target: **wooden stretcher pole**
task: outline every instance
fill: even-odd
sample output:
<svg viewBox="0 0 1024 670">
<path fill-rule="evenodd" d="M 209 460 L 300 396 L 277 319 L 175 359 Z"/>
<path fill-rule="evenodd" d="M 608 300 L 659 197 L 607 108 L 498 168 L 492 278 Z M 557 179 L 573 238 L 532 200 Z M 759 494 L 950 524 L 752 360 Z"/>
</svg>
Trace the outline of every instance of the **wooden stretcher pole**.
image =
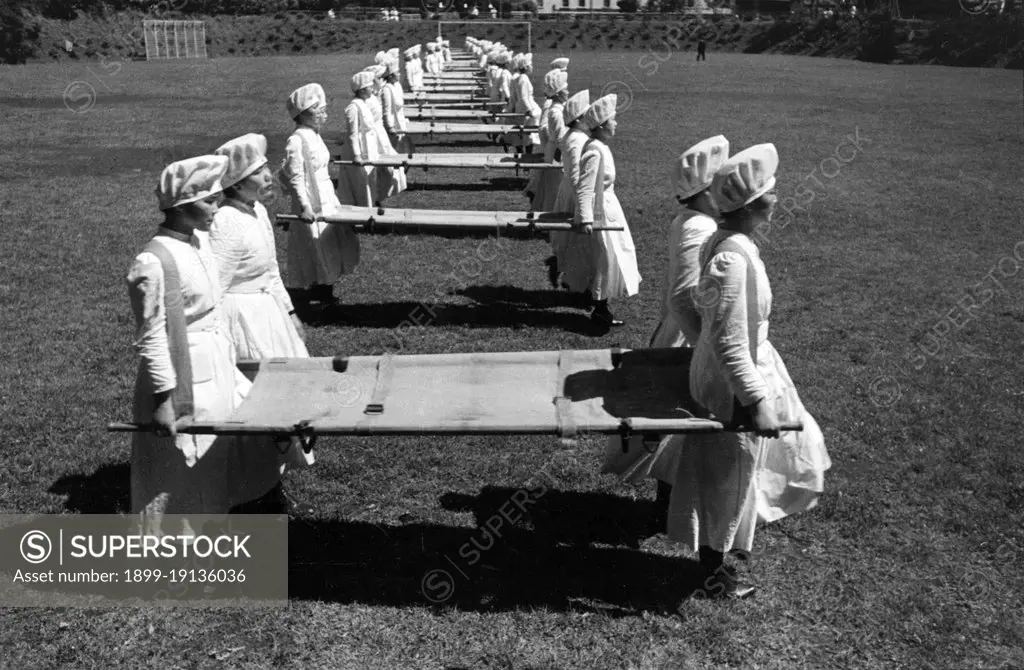
<svg viewBox="0 0 1024 670">
<path fill-rule="evenodd" d="M 388 226 L 386 227 L 427 226 L 438 229 L 447 228 L 459 230 L 490 229 L 496 226 L 496 221 L 481 221 L 478 226 L 473 226 L 472 222 L 460 225 L 454 223 L 447 225 L 424 221 L 408 220 L 391 222 L 387 221 L 382 221 L 371 215 L 364 218 L 360 217 L 317 216 L 315 221 L 336 224 L 347 224 L 357 227 Z M 564 231 L 584 234 L 570 223 L 556 222 L 542 222 L 535 220 L 522 219 L 522 221 L 498 222 L 498 228 L 525 229 L 534 229 L 540 231 Z M 303 222 L 298 215 L 280 214 L 276 218 L 280 226 Z M 601 232 L 623 231 L 625 227 L 594 227 L 592 231 Z M 454 216 L 459 215 L 458 211 L 447 212 Z M 387 212 L 383 209 L 382 214 Z"/>
<path fill-rule="evenodd" d="M 461 424 L 429 428 L 379 428 L 355 425 L 338 428 L 318 429 L 307 423 L 288 428 L 248 424 L 244 425 L 234 425 L 207 423 L 190 423 L 177 430 L 181 434 L 238 436 L 253 435 L 267 435 L 284 438 L 295 436 L 309 438 L 320 436 L 347 436 L 362 435 L 385 436 L 446 435 L 558 435 L 558 431 L 549 427 L 512 425 L 481 430 L 468 428 Z M 754 432 L 750 427 L 731 428 L 713 420 L 625 418 L 614 424 L 602 425 L 591 424 L 587 428 L 588 433 L 615 435 L 624 435 L 624 426 L 629 427 L 625 434 L 657 433 L 664 434 L 695 434 L 723 432 Z M 155 432 L 153 424 L 142 424 L 123 422 L 108 423 L 107 432 Z M 780 426 L 780 432 L 798 432 L 803 430 L 803 423 L 785 423 Z"/>
</svg>

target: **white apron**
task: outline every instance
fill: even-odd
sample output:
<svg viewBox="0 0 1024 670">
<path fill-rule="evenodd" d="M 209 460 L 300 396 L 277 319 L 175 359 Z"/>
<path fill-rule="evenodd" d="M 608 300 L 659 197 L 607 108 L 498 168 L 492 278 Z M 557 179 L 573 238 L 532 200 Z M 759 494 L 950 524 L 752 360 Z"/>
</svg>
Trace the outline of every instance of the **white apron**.
<svg viewBox="0 0 1024 670">
<path fill-rule="evenodd" d="M 312 224 L 294 223 L 289 227 L 287 252 L 288 268 L 287 285 L 292 288 L 308 288 L 314 285 L 333 285 L 340 275 L 352 272 L 359 261 L 359 240 L 351 226 L 317 222 Z M 315 214 L 328 215 L 335 213 L 340 205 L 328 169 L 330 154 L 320 135 L 310 128 L 298 127 L 286 144 L 285 176 L 291 187 L 293 200 L 293 214 L 300 214 L 304 206 L 308 206 Z"/>
<path fill-rule="evenodd" d="M 806 429 L 799 433 L 784 433 L 777 439 L 758 438 L 754 433 L 724 433 L 671 438 L 680 451 L 668 516 L 668 536 L 696 550 L 703 545 L 724 553 L 734 548 L 750 551 L 757 519 L 771 521 L 814 507 L 823 488 L 824 472 L 832 466 L 819 428 L 800 401 L 784 363 L 767 337 L 772 298 L 769 280 L 754 244 L 744 235 L 719 230 L 708 239 L 699 257 L 707 263 L 702 272 L 720 287 L 721 299 L 698 305 L 702 324 L 690 371 L 690 388 L 695 399 L 726 424 L 733 420 L 734 405 L 750 393 L 761 393 L 782 421 L 802 420 Z M 743 319 L 732 306 L 741 301 L 753 319 Z M 727 237 L 732 237 L 725 248 L 742 249 L 742 253 L 716 246 Z M 730 352 L 730 361 L 719 360 L 717 351 Z"/>
<path fill-rule="evenodd" d="M 144 534 L 192 534 L 201 530 L 185 520 L 181 526 L 170 528 L 163 522 L 166 514 L 225 514 L 233 506 L 262 495 L 259 482 L 250 482 L 239 466 L 240 441 L 230 436 L 188 435 L 161 438 L 150 432 L 135 432 L 132 437 L 131 478 L 131 507 Z M 186 242 L 181 235 L 156 237 L 173 258 L 179 278 L 192 380 L 193 416 L 196 421 L 223 421 L 240 404 L 251 385 L 236 368 L 233 347 L 223 328 L 216 264 L 205 233 L 196 232 Z M 133 421 L 146 424 L 153 422 L 153 392 L 173 389 L 177 382 L 167 334 L 167 299 L 162 265 L 156 255 L 145 251 L 137 256 L 127 276 L 129 294 L 137 326 L 135 347 L 141 358 L 134 393 Z"/>
<path fill-rule="evenodd" d="M 594 300 L 599 301 L 632 296 L 638 293 L 641 280 L 637 265 L 636 252 L 626 219 L 614 191 L 616 173 L 614 160 L 608 147 L 599 140 L 591 139 L 584 148 L 581 158 L 580 183 L 577 193 L 577 206 L 582 218 L 584 212 L 593 213 L 594 227 L 624 227 L 623 231 L 605 232 L 594 232 L 591 236 L 591 251 L 595 272 L 590 288 Z"/>
</svg>

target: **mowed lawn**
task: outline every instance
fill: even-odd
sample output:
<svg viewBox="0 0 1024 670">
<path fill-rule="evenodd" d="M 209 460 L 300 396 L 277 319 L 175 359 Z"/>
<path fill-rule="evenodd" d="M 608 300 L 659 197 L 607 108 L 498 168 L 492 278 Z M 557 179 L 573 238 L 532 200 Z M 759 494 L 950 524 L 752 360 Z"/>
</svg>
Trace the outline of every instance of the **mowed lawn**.
<svg viewBox="0 0 1024 670">
<path fill-rule="evenodd" d="M 714 54 L 698 66 L 689 54 L 572 53 L 570 88 L 618 92 L 625 104 L 613 147 L 619 178 L 616 190 L 628 216 L 644 279 L 639 297 L 612 306 L 628 325 L 601 338 L 588 335 L 584 313 L 546 285 L 547 242 L 417 236 L 364 236 L 359 270 L 336 285 L 348 320 L 319 319 L 307 330 L 313 355 L 496 351 L 645 346 L 659 318 L 667 226 L 676 212 L 667 177 L 668 161 L 693 142 L 722 132 L 737 150 L 767 140 L 778 146 L 780 213 L 762 244 L 774 294 L 771 337 L 825 435 L 834 462 L 819 509 L 760 529 L 746 577 L 761 587 L 755 599 L 741 603 L 681 602 L 696 564 L 651 527 L 652 482 L 636 489 L 599 474 L 605 440 L 587 438 L 568 448 L 551 438 L 321 439 L 317 467 L 288 478 L 288 490 L 317 507 L 315 519 L 290 524 L 291 606 L 265 610 L 4 610 L 0 640 L 2 667 L 461 668 L 1024 668 L 1024 458 L 1020 437 L 1024 430 L 1024 240 L 1020 76 L 1010 71 L 871 65 L 839 60 Z M 129 438 L 105 432 L 106 422 L 131 418 L 133 324 L 123 279 L 130 262 L 160 220 L 152 190 L 162 166 L 249 131 L 267 134 L 275 166 L 292 127 L 283 100 L 296 86 L 318 80 L 331 97 L 327 136 L 337 132 L 352 73 L 373 59 L 348 56 L 211 60 L 199 64 L 71 63 L 0 69 L 0 247 L 3 255 L 0 405 L 0 511 L 7 513 L 101 513 L 127 510 Z M 392 204 L 428 208 L 523 209 L 522 183 L 509 174 L 440 170 L 410 174 L 413 187 Z M 523 487 L 540 497 L 516 523 L 490 531 L 485 524 Z M 436 313 L 421 328 L 398 327 L 413 313 L 424 322 L 423 301 Z M 471 564 L 465 546 L 491 547 Z M 490 151 L 463 141 L 454 151 Z M 557 54 L 537 53 L 541 66 Z"/>
</svg>

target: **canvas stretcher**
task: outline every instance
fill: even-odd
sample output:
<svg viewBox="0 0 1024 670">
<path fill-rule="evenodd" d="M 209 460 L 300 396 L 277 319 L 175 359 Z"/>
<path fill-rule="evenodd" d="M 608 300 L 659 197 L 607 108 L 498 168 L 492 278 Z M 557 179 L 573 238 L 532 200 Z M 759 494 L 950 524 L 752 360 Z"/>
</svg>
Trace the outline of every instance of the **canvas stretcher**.
<svg viewBox="0 0 1024 670">
<path fill-rule="evenodd" d="M 253 380 L 252 388 L 242 404 L 222 420 L 186 423 L 180 432 L 195 434 L 337 436 L 410 435 L 551 435 L 571 440 L 585 434 L 622 435 L 624 442 L 633 434 L 651 435 L 749 430 L 745 425 L 728 427 L 708 416 L 690 396 L 687 384 L 691 350 L 678 348 L 631 350 L 616 349 L 384 356 L 345 356 L 298 359 L 273 359 L 239 365 Z M 120 423 L 107 426 L 112 432 L 150 430 L 150 426 Z M 803 430 L 799 424 L 786 424 L 783 430 Z"/>
<path fill-rule="evenodd" d="M 461 103 L 470 102 L 480 104 L 490 102 L 485 94 L 481 92 L 479 93 L 415 92 L 405 100 L 405 104 L 432 103 Z"/>
<path fill-rule="evenodd" d="M 483 123 L 456 123 L 425 121 L 409 121 L 405 130 L 406 134 L 419 135 L 465 135 L 482 134 L 486 135 L 497 134 L 520 135 L 538 132 L 539 128 L 535 126 L 531 126 L 502 123 L 487 124 Z"/>
<path fill-rule="evenodd" d="M 480 169 L 512 169 L 519 170 L 542 169 L 562 169 L 562 164 L 557 161 L 546 162 L 542 154 L 532 154 L 510 155 L 491 153 L 414 153 L 381 156 L 373 160 L 359 163 L 349 160 L 333 160 L 334 165 L 358 165 L 384 167 L 420 168 L 427 170 L 431 168 Z"/>
<path fill-rule="evenodd" d="M 407 228 L 447 231 L 489 231 L 532 232 L 573 231 L 573 215 L 568 212 L 473 211 L 469 210 L 437 210 L 373 207 L 342 206 L 336 215 L 316 217 L 318 221 L 336 224 L 350 224 L 359 232 L 372 233 Z M 302 221 L 297 215 L 277 214 L 276 223 L 284 228 Z M 623 227 L 596 227 L 594 231 L 622 231 Z"/>
<path fill-rule="evenodd" d="M 526 115 L 519 113 L 494 112 L 481 109 L 449 109 L 427 108 L 422 110 L 417 109 L 405 113 L 408 121 L 455 120 L 471 120 L 483 123 L 506 121 L 511 119 L 525 121 Z"/>
<path fill-rule="evenodd" d="M 418 101 L 409 99 L 405 101 L 404 108 L 407 110 L 414 109 L 418 110 L 439 109 L 466 109 L 500 111 L 507 105 L 502 101 L 477 101 L 469 102 L 465 101 L 447 102 Z"/>
</svg>

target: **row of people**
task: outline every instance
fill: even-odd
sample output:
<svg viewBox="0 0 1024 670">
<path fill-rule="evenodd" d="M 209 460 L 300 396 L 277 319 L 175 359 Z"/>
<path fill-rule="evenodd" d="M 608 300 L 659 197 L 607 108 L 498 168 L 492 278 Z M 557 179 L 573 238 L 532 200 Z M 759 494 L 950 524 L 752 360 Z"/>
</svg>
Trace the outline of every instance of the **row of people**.
<svg viewBox="0 0 1024 670">
<path fill-rule="evenodd" d="M 670 437 L 651 455 L 634 443 L 624 456 L 616 439 L 609 444 L 604 470 L 632 481 L 651 475 L 664 483 L 659 493 L 668 493 L 667 529 L 670 537 L 694 549 L 708 574 L 705 587 L 715 595 L 743 597 L 753 592 L 724 561 L 729 551 L 750 551 L 757 519 L 771 521 L 814 507 L 830 462 L 819 427 L 801 403 L 783 361 L 767 337 L 772 298 L 769 280 L 750 233 L 771 222 L 777 200 L 774 188 L 778 157 L 773 145 L 757 145 L 728 159 L 728 141 L 719 135 L 688 149 L 673 166 L 676 197 L 685 208 L 668 227 L 669 256 L 662 316 L 651 345 L 694 347 L 689 383 L 693 398 L 723 422 L 745 423 L 756 431 Z M 156 193 L 165 220 L 128 272 L 129 292 L 137 323 L 136 347 L 141 359 L 136 386 L 135 421 L 156 424 L 155 434 L 136 433 L 132 449 L 132 504 L 148 533 L 170 532 L 160 524 L 166 513 L 218 513 L 278 491 L 282 472 L 311 463 L 296 444 L 279 446 L 265 440 L 175 434 L 175 420 L 188 413 L 198 420 L 221 419 L 242 401 L 249 383 L 234 367 L 238 358 L 307 357 L 302 328 L 280 279 L 269 218 L 261 202 L 271 185 L 264 137 L 248 134 L 224 144 L 212 155 L 180 161 L 165 168 Z M 602 98 L 586 112 L 588 128 L 599 128 L 614 120 L 614 98 Z M 782 421 L 801 420 L 804 432 L 779 434 Z M 188 534 L 192 528 L 173 528 L 175 534 Z"/>
<path fill-rule="evenodd" d="M 703 590 L 715 597 L 748 597 L 755 589 L 737 578 L 737 570 L 724 559 L 731 553 L 750 554 L 757 520 L 771 522 L 814 507 L 831 464 L 819 426 L 804 407 L 782 359 L 768 337 L 772 298 L 770 282 L 751 233 L 771 223 L 777 201 L 774 185 L 779 156 L 773 144 L 755 145 L 730 157 L 727 138 L 716 135 L 688 149 L 672 164 L 672 185 L 676 199 L 684 208 L 668 227 L 668 259 L 661 319 L 650 341 L 650 347 L 693 347 L 688 388 L 694 399 L 723 423 L 750 426 L 755 432 L 729 432 L 667 437 L 651 454 L 635 439 L 624 454 L 617 439 L 608 443 L 603 471 L 635 483 L 648 476 L 658 480 L 658 499 L 664 507 L 668 536 L 695 551 L 706 574 Z M 803 432 L 780 432 L 781 424 L 802 422 Z"/>
<path fill-rule="evenodd" d="M 163 222 L 130 267 L 127 278 L 129 296 L 136 322 L 135 348 L 140 358 L 136 379 L 133 416 L 136 422 L 155 425 L 155 432 L 133 434 L 131 470 L 132 509 L 146 534 L 190 535 L 195 531 L 186 515 L 180 527 L 168 528 L 165 515 L 220 514 L 236 508 L 255 512 L 280 511 L 290 504 L 279 482 L 285 471 L 314 463 L 295 440 L 281 445 L 265 437 L 244 438 L 176 433 L 176 421 L 190 415 L 197 421 L 222 420 L 242 402 L 251 385 L 236 367 L 237 360 L 275 357 L 308 358 L 303 328 L 280 276 L 271 222 L 261 201 L 270 194 L 272 179 L 263 135 L 249 134 L 226 143 L 213 154 L 179 161 L 164 168 L 156 192 Z"/>
</svg>

